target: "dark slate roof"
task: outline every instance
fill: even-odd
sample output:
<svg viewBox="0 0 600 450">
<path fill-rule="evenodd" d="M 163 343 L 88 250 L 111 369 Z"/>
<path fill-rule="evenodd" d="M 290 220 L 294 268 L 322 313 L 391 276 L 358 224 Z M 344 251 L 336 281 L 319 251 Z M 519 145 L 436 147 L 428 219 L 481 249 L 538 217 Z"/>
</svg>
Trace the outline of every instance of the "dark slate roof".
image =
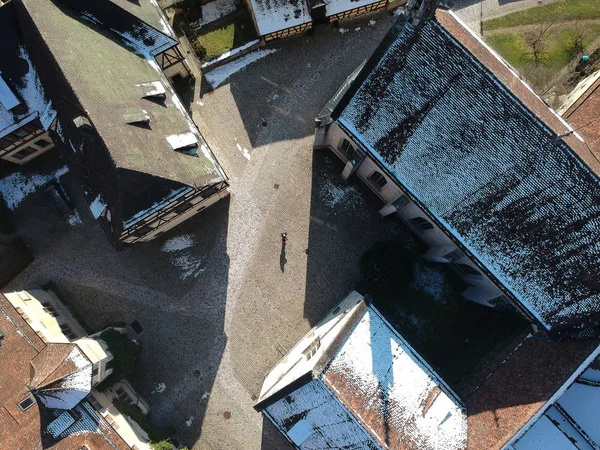
<svg viewBox="0 0 600 450">
<path fill-rule="evenodd" d="M 593 163 L 579 138 L 573 135 L 561 140 L 556 135 L 568 131 L 565 123 L 542 103 L 525 84 L 449 12 L 438 11 L 437 20 L 426 21 L 417 29 L 406 25 L 350 99 L 338 119 L 339 123 L 357 136 L 364 146 L 416 201 L 515 298 L 548 329 L 577 325 L 588 319 L 597 324 L 600 309 L 600 283 L 595 275 L 600 269 L 600 187 L 598 177 L 581 159 Z"/>
<path fill-rule="evenodd" d="M 121 208 L 123 213 L 113 215 L 126 221 L 162 201 L 178 189 L 207 186 L 227 179 L 200 133 L 154 59 L 154 55 L 176 44 L 175 40 L 143 22 L 135 15 L 121 8 L 115 0 L 93 0 L 82 2 L 71 0 L 20 0 L 25 12 L 32 20 L 53 57 L 109 152 L 118 174 L 120 185 L 120 205 L 107 205 L 112 208 Z M 159 186 L 152 192 L 167 192 L 164 197 L 126 199 L 131 193 L 129 178 L 136 178 L 138 174 L 145 175 L 148 182 Z M 198 154 L 194 156 L 175 150 L 168 138 L 180 139 L 192 137 L 198 144 Z M 138 85 L 157 82 L 164 93 L 164 99 L 143 98 L 143 88 Z M 111 196 L 99 191 L 88 193 L 88 199 L 106 203 Z M 134 115 L 148 115 L 149 126 L 128 123 Z M 88 176 L 105 177 L 91 166 Z M 52 96 L 61 92 L 51 92 Z M 65 143 L 70 145 L 66 136 Z"/>
<path fill-rule="evenodd" d="M 7 108 L 1 100 L 2 92 L 0 92 L 0 137 L 5 135 L 17 129 L 23 125 L 35 119 L 41 119 L 45 127 L 49 126 L 55 115 L 50 103 L 41 85 L 36 71 L 31 62 L 20 33 L 13 4 L 9 3 L 0 8 L 0 53 L 2 57 L 0 61 L 0 77 L 1 91 L 6 91 L 8 95 L 14 95 L 20 104 L 13 108 Z"/>
</svg>

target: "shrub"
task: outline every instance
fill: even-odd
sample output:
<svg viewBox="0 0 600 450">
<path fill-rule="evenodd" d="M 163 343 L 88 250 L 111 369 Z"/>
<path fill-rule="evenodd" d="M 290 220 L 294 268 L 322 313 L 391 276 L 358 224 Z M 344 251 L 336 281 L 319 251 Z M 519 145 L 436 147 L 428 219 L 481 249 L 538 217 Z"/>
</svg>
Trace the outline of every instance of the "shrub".
<svg viewBox="0 0 600 450">
<path fill-rule="evenodd" d="M 101 391 L 106 390 L 125 377 L 131 374 L 137 362 L 139 355 L 139 345 L 126 337 L 115 329 L 110 328 L 104 331 L 100 334 L 100 339 L 105 341 L 111 354 L 113 355 L 113 360 L 109 362 L 108 366 L 114 370 L 108 378 L 98 385 L 97 389 Z"/>
</svg>

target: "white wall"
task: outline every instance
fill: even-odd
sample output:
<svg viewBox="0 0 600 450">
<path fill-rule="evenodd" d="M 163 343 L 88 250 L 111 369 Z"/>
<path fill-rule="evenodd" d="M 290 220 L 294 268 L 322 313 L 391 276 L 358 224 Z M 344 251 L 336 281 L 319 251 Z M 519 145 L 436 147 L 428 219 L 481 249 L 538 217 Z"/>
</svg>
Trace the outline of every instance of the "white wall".
<svg viewBox="0 0 600 450">
<path fill-rule="evenodd" d="M 374 161 L 368 156 L 361 162 L 357 160 L 357 167 L 354 167 L 354 174 L 366 184 L 386 205 L 379 212 L 385 215 L 395 212 L 430 248 L 424 257 L 429 261 L 449 264 L 464 281 L 477 289 L 467 289 L 464 294 L 465 299 L 489 306 L 493 306 L 489 301 L 502 295 L 502 291 L 466 256 L 453 262 L 457 264 L 464 264 L 479 272 L 482 276 L 470 275 L 458 271 L 449 261 L 442 257 L 457 248 L 453 240 L 425 214 L 421 208 L 410 199 L 399 211 L 391 204 L 405 194 L 400 187 L 380 169 Z M 348 156 L 339 149 L 344 138 L 349 140 L 355 148 L 359 148 L 353 141 L 336 123 L 315 129 L 315 148 L 330 148 L 343 162 L 348 163 Z M 416 218 L 422 218 L 428 221 L 434 228 L 422 231 L 410 221 Z M 388 182 L 381 188 L 369 178 L 377 170 Z M 344 172 L 348 172 L 348 166 Z"/>
</svg>

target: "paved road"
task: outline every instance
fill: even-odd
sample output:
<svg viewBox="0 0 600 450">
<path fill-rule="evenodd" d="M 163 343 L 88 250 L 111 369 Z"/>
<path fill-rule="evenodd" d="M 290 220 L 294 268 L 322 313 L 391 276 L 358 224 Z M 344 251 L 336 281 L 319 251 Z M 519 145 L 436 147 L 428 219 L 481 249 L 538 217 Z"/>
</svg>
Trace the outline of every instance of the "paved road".
<svg viewBox="0 0 600 450">
<path fill-rule="evenodd" d="M 386 14 L 345 25 L 346 33 L 328 29 L 316 30 L 314 36 L 304 36 L 274 44 L 277 51 L 238 73 L 215 91 L 199 97 L 203 86 L 195 85 L 194 118 L 232 180 L 231 199 L 221 202 L 152 243 L 137 245 L 115 253 L 88 211 L 72 180 L 64 179 L 73 200 L 78 204 L 83 224 L 72 226 L 53 218 L 39 195 L 28 198 L 17 213 L 17 222 L 36 259 L 6 290 L 36 288 L 51 282 L 91 330 L 138 320 L 145 330 L 137 337 L 143 346 L 140 363 L 131 381 L 151 405 L 154 420 L 161 425 L 175 424 L 182 442 L 196 449 L 252 450 L 290 448 L 281 435 L 252 408 L 265 373 L 336 303 L 354 287 L 359 277 L 358 261 L 364 250 L 377 240 L 412 239 L 410 233 L 394 219 L 381 219 L 376 212 L 380 203 L 362 184 L 346 184 L 340 179 L 341 163 L 326 153 L 312 151 L 314 118 L 346 77 L 372 53 L 394 20 Z M 287 230 L 289 239 L 283 267 L 279 234 Z M 162 382 L 167 388 L 161 393 L 155 389 Z M 458 12 L 470 12 L 474 6 L 466 6 Z M 173 250 L 175 238 L 180 250 Z"/>
</svg>

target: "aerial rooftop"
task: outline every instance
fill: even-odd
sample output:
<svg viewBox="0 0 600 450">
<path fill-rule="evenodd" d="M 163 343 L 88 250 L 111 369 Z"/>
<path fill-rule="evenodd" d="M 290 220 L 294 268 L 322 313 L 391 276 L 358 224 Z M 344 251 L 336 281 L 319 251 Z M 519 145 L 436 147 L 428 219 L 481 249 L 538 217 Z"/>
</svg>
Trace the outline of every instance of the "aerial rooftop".
<svg viewBox="0 0 600 450">
<path fill-rule="evenodd" d="M 108 423 L 99 415 L 85 398 L 90 393 L 92 386 L 92 364 L 76 344 L 68 343 L 44 343 L 4 296 L 0 293 L 0 332 L 3 336 L 0 345 L 0 441 L 7 448 L 15 449 L 50 448 L 54 450 L 70 450 L 87 445 L 89 449 L 128 449 L 129 447 Z"/>
<path fill-rule="evenodd" d="M 450 12 L 438 10 L 436 19 L 425 21 L 418 28 L 407 24 L 392 33 L 389 44 L 365 67 L 357 85 L 349 91 L 333 114 L 341 126 L 358 137 L 361 143 L 416 201 L 505 291 L 535 322 L 555 331 L 568 328 L 600 325 L 600 286 L 593 274 L 600 270 L 600 185 L 597 174 L 598 163 L 579 136 L 538 98 L 507 66 Z"/>
</svg>

